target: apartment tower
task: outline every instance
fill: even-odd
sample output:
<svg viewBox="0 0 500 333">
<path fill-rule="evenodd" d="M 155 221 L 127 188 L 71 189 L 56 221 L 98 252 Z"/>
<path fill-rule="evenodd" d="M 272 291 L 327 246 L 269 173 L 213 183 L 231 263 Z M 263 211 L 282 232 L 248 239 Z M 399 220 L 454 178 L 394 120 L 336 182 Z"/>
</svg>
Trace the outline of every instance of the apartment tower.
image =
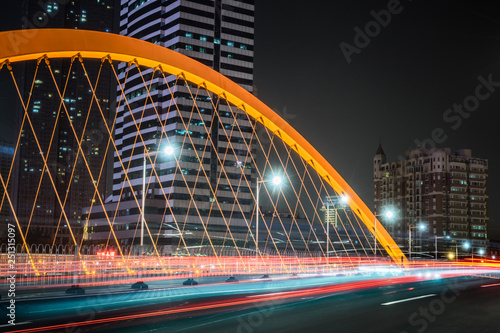
<svg viewBox="0 0 500 333">
<path fill-rule="evenodd" d="M 437 149 L 425 149 L 419 148 L 407 150 L 403 159 L 389 163 L 380 145 L 374 157 L 374 199 L 376 214 L 382 214 L 384 209 L 394 209 L 396 218 L 392 221 L 381 219 L 385 227 L 401 247 L 407 251 L 410 244 L 414 253 L 427 253 L 434 256 L 438 244 L 438 252 L 448 251 L 465 253 L 487 247 L 488 238 L 488 160 L 474 157 L 470 149 L 464 149 L 452 152 L 449 148 Z M 472 245 L 469 249 L 463 248 L 464 243 Z M 410 231 L 412 235 L 412 243 L 408 244 Z"/>
</svg>

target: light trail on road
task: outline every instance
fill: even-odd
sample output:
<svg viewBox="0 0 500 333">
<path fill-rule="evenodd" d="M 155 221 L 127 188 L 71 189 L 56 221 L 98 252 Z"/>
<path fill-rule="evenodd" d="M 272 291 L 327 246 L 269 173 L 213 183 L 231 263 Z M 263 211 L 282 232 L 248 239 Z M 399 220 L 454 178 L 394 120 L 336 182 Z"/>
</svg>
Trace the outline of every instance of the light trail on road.
<svg viewBox="0 0 500 333">
<path fill-rule="evenodd" d="M 128 320 L 167 315 L 198 311 L 205 310 L 230 307 L 271 301 L 282 300 L 333 293 L 380 287 L 383 286 L 421 281 L 422 279 L 416 276 L 403 277 L 397 277 L 389 279 L 382 279 L 359 281 L 306 289 L 287 291 L 279 293 L 269 293 L 261 295 L 253 295 L 230 300 L 226 300 L 181 306 L 168 309 L 151 312 L 145 312 L 136 314 L 120 316 L 56 325 L 9 331 L 10 332 L 24 333 L 52 331 L 74 327 L 87 326 Z"/>
</svg>

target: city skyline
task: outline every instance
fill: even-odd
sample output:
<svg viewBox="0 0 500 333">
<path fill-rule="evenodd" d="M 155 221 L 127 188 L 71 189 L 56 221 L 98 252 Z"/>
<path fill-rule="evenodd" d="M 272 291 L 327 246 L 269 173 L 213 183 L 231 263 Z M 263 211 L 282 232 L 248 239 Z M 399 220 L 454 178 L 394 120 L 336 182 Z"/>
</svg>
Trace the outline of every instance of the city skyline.
<svg viewBox="0 0 500 333">
<path fill-rule="evenodd" d="M 431 4 L 401 2 L 402 11 L 392 16 L 389 24 L 380 31 L 360 53 L 352 55 L 352 62 L 348 63 L 339 45 L 343 42 L 354 45 L 355 27 L 364 28 L 367 23 L 375 20 L 370 11 L 378 12 L 387 9 L 387 1 L 337 2 L 322 10 L 314 6 L 302 7 L 283 1 L 262 1 L 256 0 L 256 15 L 255 83 L 258 89 L 258 97 L 278 111 L 323 154 L 360 195 L 370 207 L 373 202 L 371 159 L 380 140 L 384 145 L 384 149 L 390 159 L 394 159 L 419 141 L 429 143 L 434 129 L 443 129 L 447 139 L 441 145 L 453 148 L 471 148 L 477 156 L 490 160 L 491 187 L 490 191 L 492 236 L 498 238 L 495 204 L 500 196 L 494 189 L 498 181 L 498 157 L 491 153 L 492 131 L 493 122 L 488 121 L 499 103 L 498 93 L 494 93 L 479 105 L 478 109 L 460 123 L 443 121 L 444 113 L 474 93 L 480 77 L 497 82 L 498 20 L 493 10 L 493 2 L 471 5 L 464 2 L 438 1 Z M 1 23 L 11 29 L 21 25 L 10 18 Z M 302 89 L 301 93 L 290 94 L 292 84 Z M 306 65 L 306 56 L 315 60 Z"/>
<path fill-rule="evenodd" d="M 403 332 L 418 331 L 489 332 L 497 328 L 500 263 L 500 226 L 495 219 L 499 213 L 500 157 L 496 152 L 496 112 L 500 105 L 500 14 L 494 1 L 471 4 L 464 0 L 342 0 L 336 1 L 228 0 L 8 0 L 0 15 L 0 170 L 3 193 L 0 214 L 1 316 L 0 326 L 10 331 L 41 331 L 226 332 L 298 332 L 339 330 L 343 332 Z"/>
</svg>

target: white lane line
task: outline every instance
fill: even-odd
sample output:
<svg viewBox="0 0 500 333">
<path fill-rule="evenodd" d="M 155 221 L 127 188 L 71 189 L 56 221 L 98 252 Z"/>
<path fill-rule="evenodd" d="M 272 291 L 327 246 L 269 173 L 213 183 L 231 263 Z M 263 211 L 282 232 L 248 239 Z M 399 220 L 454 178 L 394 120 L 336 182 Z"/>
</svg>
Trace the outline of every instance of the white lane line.
<svg viewBox="0 0 500 333">
<path fill-rule="evenodd" d="M 426 295 L 415 297 L 404 299 L 380 304 L 383 305 L 391 305 L 399 303 L 406 302 L 419 299 L 435 296 L 437 295 L 435 294 L 429 294 L 427 295 Z"/>
<path fill-rule="evenodd" d="M 500 283 L 496 283 L 498 284 L 492 284 L 484 285 L 480 286 L 483 288 L 488 287 L 500 286 Z"/>
</svg>

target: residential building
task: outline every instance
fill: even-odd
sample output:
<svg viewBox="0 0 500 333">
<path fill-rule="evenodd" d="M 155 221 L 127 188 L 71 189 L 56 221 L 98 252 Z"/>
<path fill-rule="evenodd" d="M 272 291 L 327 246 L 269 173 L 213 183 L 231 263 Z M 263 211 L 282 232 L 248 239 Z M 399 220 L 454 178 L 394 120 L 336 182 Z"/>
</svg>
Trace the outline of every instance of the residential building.
<svg viewBox="0 0 500 333">
<path fill-rule="evenodd" d="M 389 162 L 380 145 L 374 157 L 374 195 L 375 211 L 378 213 L 388 206 L 396 210 L 396 221 L 381 220 L 385 227 L 400 246 L 408 251 L 409 231 L 413 240 L 410 245 L 414 253 L 429 253 L 434 256 L 436 242 L 440 252 L 448 250 L 468 252 L 461 247 L 466 242 L 472 245 L 472 249 L 486 248 L 488 241 L 487 229 L 489 220 L 488 207 L 488 160 L 473 156 L 470 149 L 452 151 L 448 148 L 423 149 L 419 148 L 407 150 L 403 160 Z M 425 231 L 420 231 L 419 225 L 425 225 Z"/>
</svg>

